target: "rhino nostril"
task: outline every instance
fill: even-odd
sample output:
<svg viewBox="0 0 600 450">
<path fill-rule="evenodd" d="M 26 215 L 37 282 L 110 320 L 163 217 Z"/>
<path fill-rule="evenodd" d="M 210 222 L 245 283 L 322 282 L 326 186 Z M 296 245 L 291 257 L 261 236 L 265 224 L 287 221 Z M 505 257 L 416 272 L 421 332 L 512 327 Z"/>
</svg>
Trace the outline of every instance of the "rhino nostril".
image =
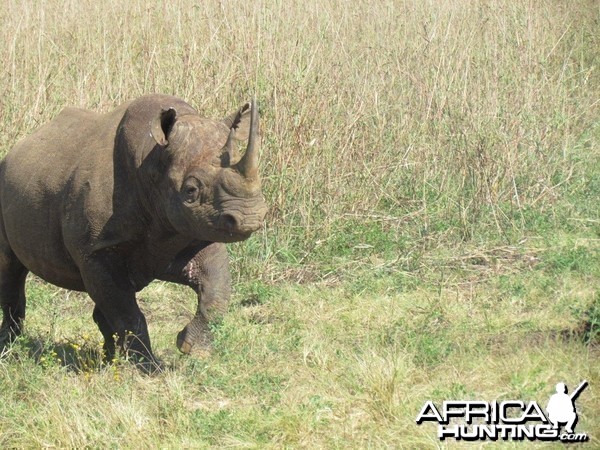
<svg viewBox="0 0 600 450">
<path fill-rule="evenodd" d="M 234 215 L 226 213 L 223 213 L 220 218 L 220 227 L 223 229 L 227 230 L 229 232 L 236 230 L 239 224 L 238 220 Z"/>
</svg>

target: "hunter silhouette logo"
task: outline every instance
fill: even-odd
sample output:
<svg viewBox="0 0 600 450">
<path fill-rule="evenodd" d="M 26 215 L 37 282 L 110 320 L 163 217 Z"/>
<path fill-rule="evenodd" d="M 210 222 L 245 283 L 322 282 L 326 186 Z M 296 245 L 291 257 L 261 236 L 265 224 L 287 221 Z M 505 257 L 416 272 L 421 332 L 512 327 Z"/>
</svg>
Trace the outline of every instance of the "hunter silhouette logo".
<svg viewBox="0 0 600 450">
<path fill-rule="evenodd" d="M 556 394 L 552 395 L 546 408 L 549 420 L 552 422 L 554 430 L 559 428 L 559 423 L 566 423 L 566 432 L 570 434 L 574 434 L 574 427 L 578 419 L 575 406 L 575 400 L 588 384 L 588 383 L 585 379 L 574 391 L 571 395 L 567 395 L 567 386 L 561 382 L 556 385 Z"/>
<path fill-rule="evenodd" d="M 416 420 L 418 425 L 426 421 L 438 422 L 438 436 L 441 441 L 450 438 L 467 441 L 484 440 L 531 440 L 574 442 L 584 442 L 589 440 L 587 433 L 575 433 L 574 429 L 578 419 L 575 401 L 588 384 L 584 379 L 569 396 L 566 384 L 561 382 L 556 385 L 556 393 L 550 397 L 545 413 L 536 401 L 507 400 L 490 402 L 478 400 L 473 401 L 445 400 L 439 408 L 431 401 L 427 401 L 419 413 Z M 565 425 L 561 433 L 561 424 Z"/>
</svg>

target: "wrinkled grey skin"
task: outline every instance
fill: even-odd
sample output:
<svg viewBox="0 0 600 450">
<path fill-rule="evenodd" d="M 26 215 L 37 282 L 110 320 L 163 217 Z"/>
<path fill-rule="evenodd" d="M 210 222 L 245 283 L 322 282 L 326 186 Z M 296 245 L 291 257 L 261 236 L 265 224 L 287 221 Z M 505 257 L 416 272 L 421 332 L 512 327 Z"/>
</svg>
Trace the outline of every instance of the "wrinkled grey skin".
<svg viewBox="0 0 600 450">
<path fill-rule="evenodd" d="M 198 293 L 198 313 L 177 337 L 177 346 L 185 353 L 202 353 L 210 349 L 209 323 L 225 311 L 230 294 L 230 276 L 225 243 L 244 240 L 261 227 L 267 209 L 260 188 L 257 158 L 258 115 L 255 103 L 247 104 L 235 113 L 220 121 L 201 118 L 193 108 L 180 99 L 162 95 L 148 95 L 126 104 L 107 114 L 68 108 L 14 147 L 0 164 L 0 303 L 3 313 L 0 335 L 0 344 L 9 342 L 21 333 L 26 303 L 24 287 L 26 275 L 30 271 L 49 282 L 63 288 L 87 292 L 95 303 L 93 317 L 104 337 L 106 357 L 111 359 L 115 352 L 115 342 L 149 373 L 160 366 L 152 352 L 145 318 L 138 306 L 135 294 L 156 278 L 189 286 Z M 234 165 L 233 139 L 249 141 L 244 156 Z"/>
</svg>

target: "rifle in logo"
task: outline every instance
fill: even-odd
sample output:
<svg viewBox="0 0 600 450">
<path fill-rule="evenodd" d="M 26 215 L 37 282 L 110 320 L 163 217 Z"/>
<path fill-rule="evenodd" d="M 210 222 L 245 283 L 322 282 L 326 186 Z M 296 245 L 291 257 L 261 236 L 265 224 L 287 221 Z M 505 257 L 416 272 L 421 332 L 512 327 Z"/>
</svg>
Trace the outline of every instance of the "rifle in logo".
<svg viewBox="0 0 600 450">
<path fill-rule="evenodd" d="M 561 382 L 556 385 L 556 394 L 553 394 L 549 400 L 546 410 L 548 414 L 548 418 L 552 423 L 554 429 L 558 429 L 560 423 L 566 423 L 566 432 L 570 434 L 574 434 L 574 428 L 577 422 L 578 418 L 575 405 L 575 401 L 581 392 L 589 385 L 586 379 L 577 386 L 571 395 L 567 395 L 567 386 Z"/>
</svg>

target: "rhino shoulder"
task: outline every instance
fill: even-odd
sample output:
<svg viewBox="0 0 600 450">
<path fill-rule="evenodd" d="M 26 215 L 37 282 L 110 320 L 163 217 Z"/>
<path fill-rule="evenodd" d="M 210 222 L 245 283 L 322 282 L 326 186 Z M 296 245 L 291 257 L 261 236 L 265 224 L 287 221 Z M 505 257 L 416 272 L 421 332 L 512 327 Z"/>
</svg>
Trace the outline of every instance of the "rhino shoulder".
<svg viewBox="0 0 600 450">
<path fill-rule="evenodd" d="M 75 107 L 64 107 L 55 118 L 50 121 L 47 125 L 57 130 L 58 131 L 67 128 L 76 127 L 80 129 L 88 126 L 92 126 L 101 116 L 100 114 L 93 111 Z"/>
<path fill-rule="evenodd" d="M 58 115 L 59 116 L 72 117 L 77 118 L 94 117 L 100 115 L 97 112 L 77 107 L 67 106 L 62 109 Z"/>
</svg>

